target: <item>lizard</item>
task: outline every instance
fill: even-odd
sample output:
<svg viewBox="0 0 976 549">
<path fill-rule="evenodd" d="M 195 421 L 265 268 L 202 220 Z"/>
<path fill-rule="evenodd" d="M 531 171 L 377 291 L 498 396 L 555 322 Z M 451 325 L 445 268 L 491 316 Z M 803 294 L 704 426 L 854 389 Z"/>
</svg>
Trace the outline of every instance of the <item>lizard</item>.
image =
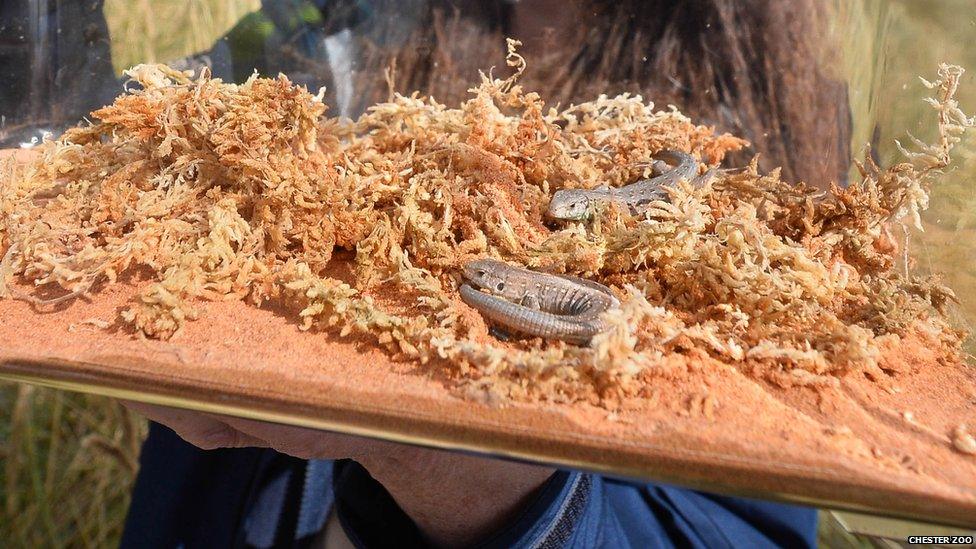
<svg viewBox="0 0 976 549">
<path fill-rule="evenodd" d="M 649 179 L 644 179 L 619 188 L 612 188 L 606 185 L 590 189 L 562 189 L 554 193 L 548 207 L 547 215 L 553 219 L 579 221 L 592 215 L 595 203 L 604 202 L 615 202 L 626 206 L 633 215 L 639 213 L 643 207 L 653 201 L 663 199 L 667 196 L 663 187 L 677 184 L 681 180 L 691 181 L 698 173 L 698 163 L 690 154 L 673 150 L 664 150 L 655 155 L 656 159 L 652 165 L 656 172 L 665 172 Z M 710 169 L 706 174 L 700 177 L 696 184 L 703 185 L 716 174 Z M 671 162 L 675 165 L 666 171 L 662 170 L 662 159 Z"/>
<path fill-rule="evenodd" d="M 600 317 L 606 311 L 619 307 L 619 301 L 608 287 L 593 281 L 569 275 L 560 275 L 537 272 L 492 259 L 480 259 L 468 263 L 463 267 L 462 276 L 465 282 L 458 288 L 462 301 L 477 310 L 488 320 L 510 330 L 548 339 L 557 339 L 577 344 L 587 344 L 593 336 L 605 330 L 606 326 Z"/>
</svg>

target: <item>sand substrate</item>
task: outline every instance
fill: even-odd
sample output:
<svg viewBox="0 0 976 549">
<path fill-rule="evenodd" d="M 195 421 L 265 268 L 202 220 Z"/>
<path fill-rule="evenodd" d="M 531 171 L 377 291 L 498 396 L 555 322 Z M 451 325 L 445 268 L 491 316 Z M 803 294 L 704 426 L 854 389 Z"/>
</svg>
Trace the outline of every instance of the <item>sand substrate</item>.
<svg viewBox="0 0 976 549">
<path fill-rule="evenodd" d="M 976 427 L 976 368 L 948 360 L 935 343 L 921 336 L 907 338 L 885 350 L 881 366 L 889 374 L 879 380 L 852 373 L 835 388 L 784 388 L 755 380 L 738 366 L 706 358 L 673 357 L 648 381 L 650 392 L 622 402 L 612 410 L 588 404 L 500 402 L 481 394 L 461 391 L 445 369 L 395 362 L 363 340 L 301 330 L 279 310 L 258 309 L 237 301 L 200 303 L 201 321 L 191 322 L 172 341 L 140 340 L 113 323 L 142 283 L 132 281 L 104 288 L 91 299 L 77 300 L 51 312 L 36 311 L 26 302 L 0 299 L 0 373 L 82 384 L 99 391 L 129 391 L 128 396 L 157 401 L 160 395 L 184 399 L 187 406 L 212 405 L 250 415 L 397 439 L 545 461 L 735 493 L 866 509 L 972 526 L 976 525 L 976 457 L 954 449 L 953 432 L 963 422 Z"/>
</svg>

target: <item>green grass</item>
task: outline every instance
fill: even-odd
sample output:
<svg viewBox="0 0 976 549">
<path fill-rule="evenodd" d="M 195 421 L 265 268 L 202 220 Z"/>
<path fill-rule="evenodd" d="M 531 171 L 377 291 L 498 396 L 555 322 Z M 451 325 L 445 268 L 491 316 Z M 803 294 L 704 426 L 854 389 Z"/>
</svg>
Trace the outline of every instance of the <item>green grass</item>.
<svg viewBox="0 0 976 549">
<path fill-rule="evenodd" d="M 6 547 L 105 547 L 117 544 L 128 504 L 131 485 L 137 470 L 139 447 L 145 434 L 145 422 L 110 399 L 4 383 L 0 389 L 0 536 Z"/>
<path fill-rule="evenodd" d="M 145 434 L 145 423 L 109 399 L 0 383 L 0 538 L 6 547 L 105 547 L 117 544 L 137 466 L 139 444 Z M 933 127 L 931 114 L 920 99 L 924 91 L 915 76 L 933 76 L 938 62 L 949 61 L 970 68 L 959 97 L 964 109 L 976 111 L 976 49 L 970 45 L 976 26 L 969 0 L 898 0 L 886 12 L 882 0 L 865 0 L 860 4 L 844 0 L 835 0 L 847 17 L 836 30 L 843 34 L 846 52 L 842 69 L 853 81 L 851 101 L 857 142 L 868 140 L 876 120 L 881 131 L 881 157 L 886 163 L 898 159 L 891 141 L 909 130 L 928 138 Z M 140 61 L 166 61 L 205 49 L 241 17 L 259 5 L 259 0 L 106 0 L 105 9 L 112 36 L 113 63 L 118 71 Z M 921 270 L 942 271 L 963 302 L 959 309 L 960 322 L 976 326 L 976 274 L 971 267 L 976 259 L 976 189 L 970 180 L 976 173 L 976 152 L 961 151 L 959 165 L 933 193 L 931 210 L 925 215 L 926 233 L 911 237 Z M 872 547 L 868 541 L 850 536 L 824 514 L 819 536 L 823 547 Z M 874 29 L 880 20 L 892 28 L 887 44 Z M 873 68 L 883 61 L 887 66 L 882 79 Z"/>
<path fill-rule="evenodd" d="M 113 64 L 117 72 L 138 63 L 149 62 L 164 62 L 209 49 L 216 38 L 222 35 L 246 14 L 260 7 L 260 0 L 106 0 L 104 8 L 112 42 L 112 52 Z"/>
</svg>

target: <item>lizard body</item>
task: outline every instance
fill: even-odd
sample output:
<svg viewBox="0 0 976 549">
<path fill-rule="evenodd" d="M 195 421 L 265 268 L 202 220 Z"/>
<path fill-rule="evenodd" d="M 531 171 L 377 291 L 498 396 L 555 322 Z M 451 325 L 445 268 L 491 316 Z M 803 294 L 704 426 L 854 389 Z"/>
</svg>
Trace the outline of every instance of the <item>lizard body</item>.
<svg viewBox="0 0 976 549">
<path fill-rule="evenodd" d="M 654 165 L 655 171 L 662 171 L 659 163 L 661 159 L 671 162 L 674 166 L 660 175 L 618 188 L 603 186 L 592 189 L 563 189 L 555 192 L 548 207 L 548 215 L 554 219 L 567 220 L 582 220 L 592 215 L 594 204 L 601 202 L 614 202 L 626 206 L 632 214 L 637 214 L 650 202 L 663 199 L 667 196 L 663 188 L 667 186 L 672 186 L 683 180 L 691 181 L 698 173 L 698 163 L 690 154 L 672 150 L 658 152 Z"/>
<path fill-rule="evenodd" d="M 487 319 L 511 330 L 548 339 L 558 339 L 573 343 L 584 344 L 606 328 L 600 316 L 608 310 L 619 306 L 619 302 L 607 287 L 592 281 L 571 276 L 540 273 L 491 259 L 482 259 L 466 264 L 463 271 L 464 282 L 459 291 L 463 301 L 477 310 Z"/>
</svg>

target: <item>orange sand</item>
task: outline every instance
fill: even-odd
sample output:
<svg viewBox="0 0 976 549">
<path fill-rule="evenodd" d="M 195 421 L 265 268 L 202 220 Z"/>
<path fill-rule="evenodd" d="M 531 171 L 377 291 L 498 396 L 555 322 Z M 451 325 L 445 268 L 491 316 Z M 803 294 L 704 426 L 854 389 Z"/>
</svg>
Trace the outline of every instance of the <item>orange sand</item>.
<svg viewBox="0 0 976 549">
<path fill-rule="evenodd" d="M 243 406 L 260 412 L 288 411 L 390 436 L 416 438 L 435 444 L 546 460 L 737 493 L 786 496 L 826 504 L 882 509 L 892 513 L 976 525 L 976 457 L 953 450 L 949 437 L 958 423 L 976 424 L 976 368 L 943 360 L 927 341 L 915 337 L 888 351 L 881 366 L 893 372 L 886 380 L 846 377 L 838 389 L 781 388 L 756 381 L 733 366 L 706 358 L 690 364 L 676 357 L 667 375 L 654 379 L 650 396 L 624 401 L 615 412 L 587 404 L 493 403 L 477 396 L 461 397 L 446 374 L 411 363 L 394 363 L 382 352 L 354 339 L 300 331 L 294 322 L 270 309 L 257 309 L 240 302 L 201 303 L 202 320 L 190 323 L 170 342 L 139 340 L 116 328 L 98 329 L 91 320 L 112 322 L 137 289 L 131 285 L 108 286 L 89 301 L 79 300 L 55 312 L 40 313 L 24 302 L 0 299 L 0 371 L 160 394 L 179 395 L 202 401 Z"/>
<path fill-rule="evenodd" d="M 965 422 L 976 433 L 976 368 L 951 360 L 931 341 L 915 336 L 886 351 L 881 365 L 889 374 L 882 380 L 851 374 L 836 389 L 784 388 L 761 382 L 732 365 L 707 358 L 674 357 L 649 377 L 650 393 L 624 401 L 613 411 L 583 403 L 572 404 L 499 402 L 488 395 L 458 392 L 456 381 L 438 367 L 396 362 L 364 340 L 299 330 L 294 321 L 270 308 L 260 309 L 236 301 L 200 303 L 201 318 L 170 341 L 139 340 L 114 324 L 103 330 L 98 321 L 113 323 L 138 289 L 138 283 L 105 287 L 92 298 L 64 304 L 54 312 L 37 312 L 24 302 L 0 299 L 0 373 L 84 384 L 97 390 L 122 389 L 247 409 L 260 414 L 277 413 L 335 425 L 337 429 L 557 463 L 735 493 L 883 511 L 899 515 L 976 527 L 976 457 L 952 449 L 952 430 Z"/>
</svg>

